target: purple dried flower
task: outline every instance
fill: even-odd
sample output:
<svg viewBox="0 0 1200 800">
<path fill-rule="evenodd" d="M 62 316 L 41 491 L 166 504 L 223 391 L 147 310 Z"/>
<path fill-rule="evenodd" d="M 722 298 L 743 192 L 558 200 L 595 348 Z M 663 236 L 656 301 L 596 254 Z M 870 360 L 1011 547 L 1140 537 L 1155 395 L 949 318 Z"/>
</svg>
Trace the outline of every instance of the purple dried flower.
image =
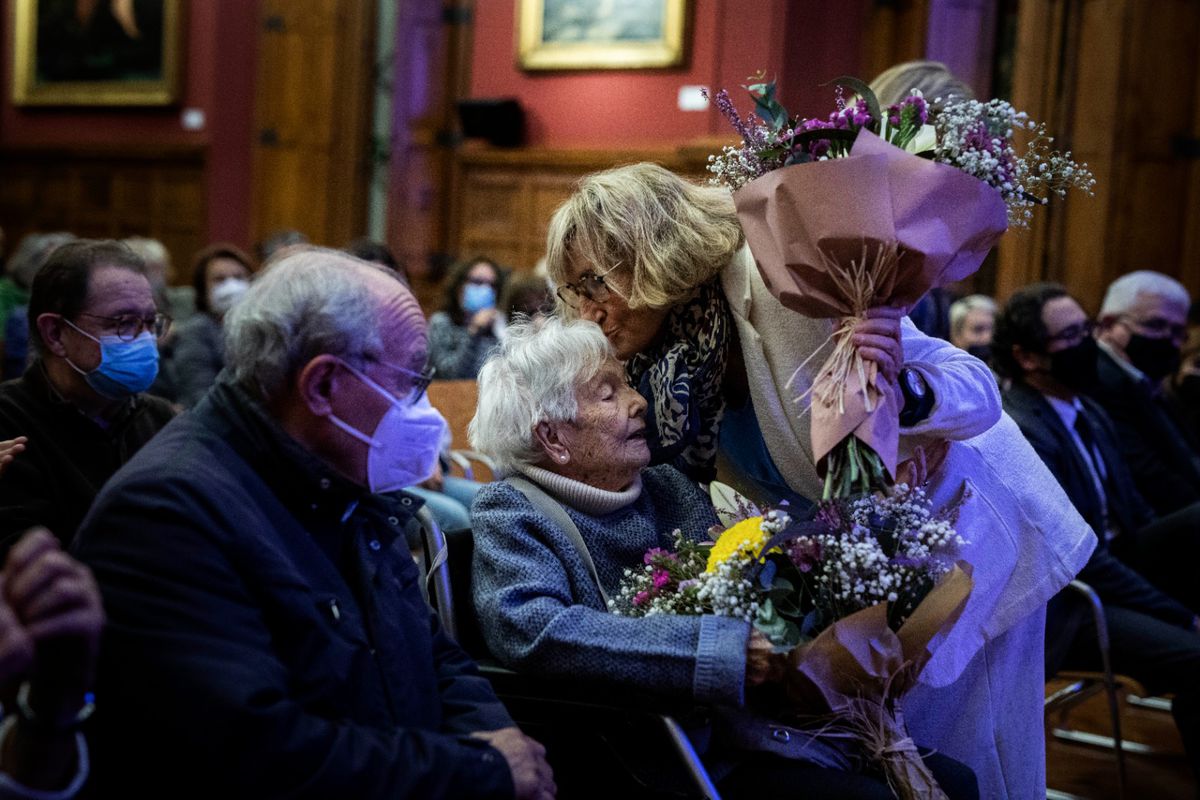
<svg viewBox="0 0 1200 800">
<path fill-rule="evenodd" d="M 742 120 L 726 90 L 722 89 L 714 96 L 714 101 L 717 107 L 743 139 L 747 142 L 753 141 L 754 135 L 751 128 Z"/>
<path fill-rule="evenodd" d="M 635 607 L 639 607 L 645 604 L 650 599 L 650 593 L 647 591 L 640 591 L 633 598 L 632 602 Z"/>
<path fill-rule="evenodd" d="M 671 555 L 667 551 L 662 548 L 656 547 L 647 551 L 644 556 L 643 559 L 644 564 L 649 565 L 658 557 Z"/>
</svg>

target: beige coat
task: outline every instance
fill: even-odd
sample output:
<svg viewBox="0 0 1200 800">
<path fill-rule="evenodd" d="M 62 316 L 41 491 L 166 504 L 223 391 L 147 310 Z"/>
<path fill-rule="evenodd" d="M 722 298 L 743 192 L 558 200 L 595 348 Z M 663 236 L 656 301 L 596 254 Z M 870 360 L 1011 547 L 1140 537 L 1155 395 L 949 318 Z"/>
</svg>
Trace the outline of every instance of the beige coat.
<svg viewBox="0 0 1200 800">
<path fill-rule="evenodd" d="M 930 416 L 917 426 L 901 429 L 900 459 L 906 458 L 915 446 L 950 440 L 946 460 L 931 477 L 927 489 L 936 507 L 952 501 L 966 485 L 972 493 L 961 512 L 957 529 L 969 542 L 962 556 L 974 566 L 975 588 L 963 615 L 922 674 L 921 684 L 906 699 L 906 714 L 916 740 L 969 764 L 979 777 L 981 798 L 1044 798 L 1044 748 L 1042 716 L 1045 603 L 1081 570 L 1095 545 L 1094 535 L 1010 418 L 1002 412 L 994 378 L 986 365 L 945 342 L 924 335 L 905 319 L 902 330 L 905 365 L 921 373 L 937 399 Z M 833 320 L 811 320 L 783 307 L 766 289 L 748 248 L 742 248 L 722 274 L 722 283 L 738 330 L 757 419 L 772 460 L 795 492 L 809 498 L 820 498 L 822 484 L 813 462 L 808 417 L 793 400 L 810 386 L 824 360 L 820 354 L 807 363 L 790 389 L 786 385 L 796 369 L 833 333 Z"/>
</svg>

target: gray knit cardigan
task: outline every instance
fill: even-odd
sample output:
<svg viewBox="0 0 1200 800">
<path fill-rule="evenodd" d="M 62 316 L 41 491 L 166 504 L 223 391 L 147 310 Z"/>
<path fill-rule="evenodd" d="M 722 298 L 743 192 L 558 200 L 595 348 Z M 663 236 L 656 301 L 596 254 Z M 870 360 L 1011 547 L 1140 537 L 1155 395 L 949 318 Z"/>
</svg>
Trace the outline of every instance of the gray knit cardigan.
<svg viewBox="0 0 1200 800">
<path fill-rule="evenodd" d="M 582 560 L 569 538 L 512 486 L 502 482 L 484 486 L 472 505 L 475 551 L 473 569 L 474 600 L 488 647 L 500 661 L 518 671 L 626 686 L 707 704 L 741 707 L 744 702 L 745 657 L 750 626 L 743 621 L 725 617 L 659 615 L 635 619 L 609 613 Z M 668 465 L 643 469 L 641 494 L 631 503 L 610 512 L 589 514 L 563 503 L 587 545 L 605 592 L 614 597 L 625 568 L 641 568 L 644 552 L 653 547 L 673 548 L 672 533 L 676 528 L 699 542 L 717 521 L 708 498 L 692 481 Z M 555 487 L 541 483 L 551 493 Z"/>
</svg>

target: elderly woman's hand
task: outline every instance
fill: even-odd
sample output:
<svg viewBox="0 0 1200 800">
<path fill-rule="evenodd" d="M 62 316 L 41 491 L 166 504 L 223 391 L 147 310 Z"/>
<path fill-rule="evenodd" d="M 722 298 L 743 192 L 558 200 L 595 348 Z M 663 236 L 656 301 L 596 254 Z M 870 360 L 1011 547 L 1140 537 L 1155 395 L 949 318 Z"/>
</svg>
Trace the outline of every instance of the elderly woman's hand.
<svg viewBox="0 0 1200 800">
<path fill-rule="evenodd" d="M 758 630 L 752 630 L 747 644 L 745 681 L 748 686 L 757 686 L 767 682 L 776 682 L 782 679 L 786 668 L 786 654 L 777 652 L 768 638 Z"/>
<path fill-rule="evenodd" d="M 866 311 L 864 320 L 855 327 L 853 341 L 861 357 L 876 364 L 880 373 L 888 384 L 896 385 L 903 362 L 903 352 L 901 344 L 901 328 L 900 321 L 906 312 L 903 308 L 877 307 Z"/>
</svg>

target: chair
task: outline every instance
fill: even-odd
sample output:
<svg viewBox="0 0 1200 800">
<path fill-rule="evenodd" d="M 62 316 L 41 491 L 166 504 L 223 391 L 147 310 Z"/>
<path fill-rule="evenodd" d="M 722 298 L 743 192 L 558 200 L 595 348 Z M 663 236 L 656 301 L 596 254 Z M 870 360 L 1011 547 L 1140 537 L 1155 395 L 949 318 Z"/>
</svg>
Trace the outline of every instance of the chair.
<svg viewBox="0 0 1200 800">
<path fill-rule="evenodd" d="M 427 391 L 431 405 L 441 413 L 449 425 L 453 443 L 461 445 L 467 442 L 467 427 L 475 412 L 478 394 L 476 381 L 472 379 L 460 380 L 435 380 L 429 386 Z M 450 462 L 459 467 L 465 478 L 482 482 L 491 481 L 495 472 L 494 465 L 488 457 L 473 451 L 455 448 L 449 454 Z M 481 467 L 472 467 L 473 462 Z"/>
<path fill-rule="evenodd" d="M 535 679 L 498 666 L 490 657 L 476 617 L 470 592 L 473 533 L 468 529 L 443 533 L 424 509 L 418 516 L 423 529 L 428 596 L 444 630 L 471 655 L 521 728 L 544 744 L 562 796 L 719 798 L 719 794 L 679 720 L 695 716 L 695 709 L 665 709 L 663 700 L 634 691 L 621 691 L 558 680 Z"/>
<path fill-rule="evenodd" d="M 1115 754 L 1118 777 L 1117 796 L 1122 800 L 1125 795 L 1126 778 L 1125 749 L 1121 734 L 1120 717 L 1120 705 L 1117 692 L 1117 679 L 1112 671 L 1110 655 L 1110 642 L 1102 603 L 1097 593 L 1085 583 L 1075 580 L 1068 585 L 1088 602 L 1097 632 L 1097 643 L 1101 657 L 1102 672 L 1061 671 L 1054 677 L 1068 681 L 1067 685 L 1048 695 L 1043 703 L 1047 730 L 1058 740 L 1112 748 Z M 1062 727 L 1070 710 L 1101 692 L 1107 694 L 1112 730 L 1112 739 Z M 1144 691 L 1132 680 L 1122 676 L 1120 682 L 1135 694 L 1144 695 Z M 1051 722 L 1053 715 L 1057 715 L 1057 724 Z M 1065 797 L 1061 792 L 1049 796 Z"/>
</svg>

